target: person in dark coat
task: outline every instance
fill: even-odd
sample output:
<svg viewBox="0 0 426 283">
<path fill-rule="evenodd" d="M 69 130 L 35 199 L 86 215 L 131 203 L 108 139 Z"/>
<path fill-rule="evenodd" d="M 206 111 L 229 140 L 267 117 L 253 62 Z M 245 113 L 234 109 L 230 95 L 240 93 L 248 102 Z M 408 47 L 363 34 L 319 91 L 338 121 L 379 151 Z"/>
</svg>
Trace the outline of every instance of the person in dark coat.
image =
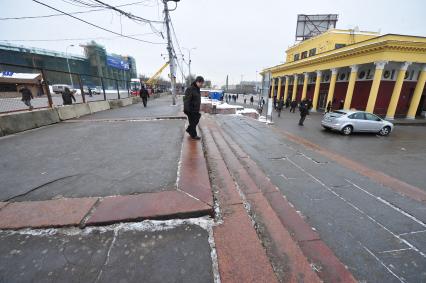
<svg viewBox="0 0 426 283">
<path fill-rule="evenodd" d="M 254 102 L 254 98 L 252 95 L 250 98 L 250 103 L 252 106 Z"/>
<path fill-rule="evenodd" d="M 33 99 L 34 98 L 32 93 L 30 89 L 26 86 L 25 86 L 18 91 L 22 94 L 22 99 L 21 99 L 24 103 L 25 105 L 29 107 L 29 110 L 32 110 L 33 108 L 33 106 L 31 104 L 31 99 Z"/>
<path fill-rule="evenodd" d="M 191 86 L 186 89 L 185 94 L 183 98 L 184 104 L 184 113 L 187 115 L 189 124 L 186 130 L 186 132 L 190 135 L 192 139 L 197 140 L 201 139 L 197 134 L 196 128 L 198 123 L 201 116 L 200 112 L 201 100 L 201 95 L 200 90 L 204 83 L 204 77 L 198 76 L 195 80 L 191 85 Z"/>
<path fill-rule="evenodd" d="M 277 107 L 278 117 L 280 117 L 281 112 L 284 106 L 284 101 L 282 97 L 281 97 L 278 102 Z"/>
<path fill-rule="evenodd" d="M 296 113 L 295 112 L 295 110 L 297 106 L 297 102 L 298 101 L 295 100 L 291 101 L 290 106 L 290 112 Z"/>
<path fill-rule="evenodd" d="M 306 101 L 302 101 L 300 104 L 299 108 L 300 114 L 299 126 L 303 126 L 304 121 L 309 112 L 307 103 Z"/>
<path fill-rule="evenodd" d="M 290 107 L 291 101 L 290 97 L 287 97 L 285 104 L 286 109 L 288 109 Z"/>
<path fill-rule="evenodd" d="M 76 101 L 76 100 L 73 94 L 67 86 L 62 94 L 63 104 L 64 105 L 72 105 L 72 99 L 75 103 Z"/>
<path fill-rule="evenodd" d="M 144 107 L 148 106 L 147 105 L 147 102 L 149 94 L 145 87 L 144 86 L 143 84 L 141 87 L 141 91 L 140 89 L 139 94 L 142 100 Z"/>
</svg>

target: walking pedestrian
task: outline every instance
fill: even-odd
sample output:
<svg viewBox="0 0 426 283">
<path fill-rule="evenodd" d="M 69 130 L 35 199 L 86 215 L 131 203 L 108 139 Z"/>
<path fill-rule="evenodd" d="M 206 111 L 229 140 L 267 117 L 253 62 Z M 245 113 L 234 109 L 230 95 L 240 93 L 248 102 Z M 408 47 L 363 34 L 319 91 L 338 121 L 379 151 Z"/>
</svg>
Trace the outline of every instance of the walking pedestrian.
<svg viewBox="0 0 426 283">
<path fill-rule="evenodd" d="M 262 108 L 265 104 L 265 100 L 263 96 L 262 99 Z"/>
<path fill-rule="evenodd" d="M 280 98 L 278 102 L 277 108 L 278 116 L 279 118 L 284 105 L 284 102 L 282 98 Z"/>
<path fill-rule="evenodd" d="M 244 104 L 246 104 L 247 99 L 247 95 L 245 94 L 244 93 L 243 98 Z"/>
<path fill-rule="evenodd" d="M 297 106 L 297 102 L 298 101 L 295 100 L 291 101 L 290 106 L 290 112 L 296 113 L 295 112 L 295 110 Z"/>
<path fill-rule="evenodd" d="M 290 106 L 291 102 L 291 100 L 289 96 L 286 100 L 285 105 L 285 106 L 287 110 Z"/>
<path fill-rule="evenodd" d="M 31 100 L 34 98 L 32 93 L 30 89 L 26 86 L 24 86 L 19 90 L 20 94 L 21 92 L 22 98 L 21 100 L 25 103 L 24 104 L 29 107 L 29 110 L 32 110 L 33 108 L 33 106 L 31 104 Z"/>
<path fill-rule="evenodd" d="M 344 100 L 341 100 L 339 104 L 339 109 L 343 109 L 344 105 Z"/>
<path fill-rule="evenodd" d="M 64 90 L 63 94 L 62 92 L 63 105 L 72 105 L 72 99 L 75 103 L 76 101 L 76 100 L 73 94 L 67 86 Z"/>
<path fill-rule="evenodd" d="M 198 76 L 195 80 L 191 85 L 191 86 L 186 89 L 185 94 L 183 99 L 184 101 L 184 113 L 187 115 L 189 124 L 186 130 L 186 132 L 190 135 L 192 139 L 197 140 L 201 139 L 197 134 L 196 128 L 200 118 L 201 114 L 199 113 L 201 104 L 201 95 L 200 90 L 204 83 L 204 77 Z"/>
<path fill-rule="evenodd" d="M 149 94 L 145 87 L 144 86 L 143 84 L 140 89 L 139 94 L 142 100 L 144 107 L 145 109 L 147 106 L 147 102 Z"/>
<path fill-rule="evenodd" d="M 250 99 L 250 105 L 253 105 L 254 101 L 254 99 L 253 94 Z"/>
<path fill-rule="evenodd" d="M 300 104 L 299 110 L 300 112 L 300 117 L 301 117 L 299 121 L 299 126 L 303 126 L 304 121 L 309 112 L 307 103 L 305 102 L 307 101 L 302 101 Z"/>
</svg>

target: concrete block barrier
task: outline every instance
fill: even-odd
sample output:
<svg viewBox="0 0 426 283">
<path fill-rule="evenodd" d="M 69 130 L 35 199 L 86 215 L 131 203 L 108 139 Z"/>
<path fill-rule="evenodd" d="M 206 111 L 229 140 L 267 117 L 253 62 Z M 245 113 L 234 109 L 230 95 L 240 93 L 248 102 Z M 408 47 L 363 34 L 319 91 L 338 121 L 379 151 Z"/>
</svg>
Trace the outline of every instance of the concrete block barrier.
<svg viewBox="0 0 426 283">
<path fill-rule="evenodd" d="M 76 113 L 73 105 L 66 105 L 56 108 L 56 109 L 58 113 L 60 120 L 63 120 L 61 121 L 72 119 L 77 117 L 77 115 Z"/>
<path fill-rule="evenodd" d="M 109 105 L 108 101 L 98 101 L 94 102 L 89 102 L 89 106 L 91 114 L 92 113 L 94 113 L 111 109 L 110 104 Z"/>
<path fill-rule="evenodd" d="M 127 106 L 133 104 L 133 99 L 131 98 L 123 98 L 125 99 L 109 100 L 110 108 L 113 109 L 122 107 Z"/>
<path fill-rule="evenodd" d="M 79 117 L 91 114 L 91 111 L 89 105 L 85 103 L 81 104 L 75 104 L 73 105 L 75 113 L 76 113 L 76 117 Z"/>
<path fill-rule="evenodd" d="M 59 114 L 56 109 L 46 109 L 44 110 L 36 110 L 27 112 L 23 112 L 11 114 L 0 116 L 0 135 L 8 135 L 32 129 L 60 122 Z"/>
<path fill-rule="evenodd" d="M 135 104 L 143 102 L 142 101 L 141 97 L 135 97 L 137 96 L 133 97 L 132 98 L 132 103 Z"/>
</svg>

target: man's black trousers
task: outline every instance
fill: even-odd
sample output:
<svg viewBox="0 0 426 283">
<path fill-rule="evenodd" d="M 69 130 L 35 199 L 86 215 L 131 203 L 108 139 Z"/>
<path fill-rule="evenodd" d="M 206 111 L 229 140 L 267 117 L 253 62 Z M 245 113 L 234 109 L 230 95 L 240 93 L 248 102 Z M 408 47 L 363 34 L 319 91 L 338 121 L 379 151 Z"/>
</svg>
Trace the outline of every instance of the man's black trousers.
<svg viewBox="0 0 426 283">
<path fill-rule="evenodd" d="M 201 115 L 200 113 L 196 112 L 185 112 L 188 118 L 189 125 L 187 129 L 187 131 L 190 135 L 192 137 L 196 137 L 197 135 L 197 133 L 196 128 L 199 122 Z"/>
</svg>

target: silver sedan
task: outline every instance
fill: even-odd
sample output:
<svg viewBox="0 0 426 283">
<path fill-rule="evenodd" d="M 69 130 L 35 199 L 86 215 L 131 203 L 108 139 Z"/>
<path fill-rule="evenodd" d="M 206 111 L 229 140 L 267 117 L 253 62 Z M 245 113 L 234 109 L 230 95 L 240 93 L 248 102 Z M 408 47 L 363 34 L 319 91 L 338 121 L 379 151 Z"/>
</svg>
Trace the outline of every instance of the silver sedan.
<svg viewBox="0 0 426 283">
<path fill-rule="evenodd" d="M 335 130 L 340 132 L 345 135 L 349 135 L 355 132 L 366 132 L 377 133 L 383 136 L 387 136 L 393 131 L 394 125 L 387 121 L 382 119 L 374 114 L 362 111 L 344 110 L 337 110 L 325 114 L 322 120 L 321 124 L 325 129 L 330 130 Z"/>
</svg>

